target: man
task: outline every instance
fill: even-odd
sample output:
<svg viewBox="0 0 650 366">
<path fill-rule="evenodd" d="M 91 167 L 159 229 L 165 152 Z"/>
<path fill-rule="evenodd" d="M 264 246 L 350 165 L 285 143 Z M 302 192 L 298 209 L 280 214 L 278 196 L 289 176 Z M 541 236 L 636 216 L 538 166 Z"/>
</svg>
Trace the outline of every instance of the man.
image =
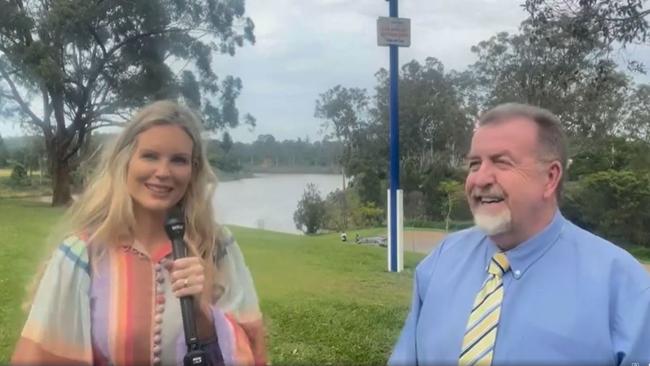
<svg viewBox="0 0 650 366">
<path fill-rule="evenodd" d="M 650 276 L 631 255 L 609 242 L 581 229 L 565 219 L 557 209 L 567 162 L 566 141 L 557 118 L 548 111 L 527 105 L 505 104 L 490 110 L 481 117 L 473 136 L 468 157 L 469 171 L 466 181 L 466 193 L 476 226 L 450 235 L 417 267 L 415 274 L 412 307 L 389 362 L 394 365 L 650 365 Z"/>
</svg>

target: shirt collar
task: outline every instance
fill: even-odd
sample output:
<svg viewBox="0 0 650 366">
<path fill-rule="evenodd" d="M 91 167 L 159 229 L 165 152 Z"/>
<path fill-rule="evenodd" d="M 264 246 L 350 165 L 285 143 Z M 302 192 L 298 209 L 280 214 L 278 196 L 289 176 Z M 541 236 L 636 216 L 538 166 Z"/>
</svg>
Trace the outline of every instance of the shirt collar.
<svg viewBox="0 0 650 366">
<path fill-rule="evenodd" d="M 566 221 L 558 209 L 551 222 L 543 230 L 514 248 L 505 252 L 508 259 L 514 279 L 520 279 L 532 265 L 546 253 L 558 239 L 565 225 Z M 489 261 L 496 251 L 497 253 L 498 247 L 488 236 L 486 241 L 490 244 L 488 247 L 486 261 L 486 265 L 489 265 Z"/>
</svg>

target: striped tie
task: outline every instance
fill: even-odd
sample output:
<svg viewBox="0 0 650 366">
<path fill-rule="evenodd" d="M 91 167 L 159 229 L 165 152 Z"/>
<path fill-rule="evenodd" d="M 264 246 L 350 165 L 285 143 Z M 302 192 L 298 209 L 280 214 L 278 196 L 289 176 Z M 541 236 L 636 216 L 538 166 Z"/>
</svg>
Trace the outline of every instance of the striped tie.
<svg viewBox="0 0 650 366">
<path fill-rule="evenodd" d="M 489 275 L 476 297 L 468 322 L 466 331 L 464 337 L 462 350 L 459 361 L 459 365 L 467 366 L 474 365 L 479 365 L 484 366 L 491 365 L 497 333 L 497 328 L 500 316 L 500 310 L 504 292 L 503 287 L 502 277 L 510 268 L 507 258 L 504 253 L 496 253 L 492 258 L 488 267 Z"/>
</svg>

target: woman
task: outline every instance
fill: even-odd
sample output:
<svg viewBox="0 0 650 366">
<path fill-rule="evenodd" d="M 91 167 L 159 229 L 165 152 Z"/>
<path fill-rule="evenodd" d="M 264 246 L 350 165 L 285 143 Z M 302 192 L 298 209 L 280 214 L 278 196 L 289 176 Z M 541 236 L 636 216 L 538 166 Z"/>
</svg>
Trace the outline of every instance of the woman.
<svg viewBox="0 0 650 366">
<path fill-rule="evenodd" d="M 229 232 L 215 224 L 211 202 L 216 178 L 209 165 L 201 139 L 200 123 L 191 111 L 173 102 L 161 101 L 153 103 L 141 110 L 123 130 L 112 146 L 105 150 L 101 164 L 83 194 L 67 211 L 61 237 L 65 238 L 51 257 L 36 291 L 27 321 L 13 355 L 12 364 L 39 365 L 45 364 L 156 365 L 181 364 L 186 351 L 179 297 L 193 296 L 199 338 L 210 359 L 216 359 L 221 354 L 226 364 L 264 364 L 265 360 L 263 327 L 253 283 L 240 251 Z M 171 257 L 171 245 L 164 230 L 164 221 L 169 210 L 178 206 L 184 211 L 189 256 L 174 261 Z"/>
</svg>

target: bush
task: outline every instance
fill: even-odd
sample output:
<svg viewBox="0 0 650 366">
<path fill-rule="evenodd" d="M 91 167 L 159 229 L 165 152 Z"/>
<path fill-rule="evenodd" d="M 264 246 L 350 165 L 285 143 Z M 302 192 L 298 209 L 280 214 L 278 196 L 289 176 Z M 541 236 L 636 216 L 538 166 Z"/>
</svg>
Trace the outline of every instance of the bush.
<svg viewBox="0 0 650 366">
<path fill-rule="evenodd" d="M 404 227 L 423 228 L 429 228 L 434 229 L 445 230 L 446 222 L 442 221 L 415 220 L 414 220 L 404 220 Z M 456 231 L 468 228 L 474 225 L 473 221 L 469 220 L 455 221 L 451 220 L 449 224 L 449 231 Z"/>
<path fill-rule="evenodd" d="M 19 163 L 15 163 L 9 180 L 9 184 L 14 187 L 20 187 L 29 186 L 30 182 L 27 171 L 24 165 Z"/>
<path fill-rule="evenodd" d="M 620 171 L 609 170 L 583 176 L 576 185 L 567 187 L 563 209 L 565 216 L 584 228 L 616 242 L 621 245 L 636 244 L 650 247 L 650 182 L 650 172 L 624 170 Z"/>
<path fill-rule="evenodd" d="M 306 188 L 301 199 L 298 203 L 298 207 L 293 216 L 297 229 L 309 234 L 316 234 L 323 225 L 325 216 L 325 203 L 321 197 L 319 192 L 315 184 L 309 183 Z"/>
<path fill-rule="evenodd" d="M 352 213 L 353 220 L 354 226 L 358 228 L 377 227 L 382 225 L 384 217 L 384 211 L 376 206 L 373 202 L 369 202 L 358 207 L 353 208 Z"/>
</svg>

